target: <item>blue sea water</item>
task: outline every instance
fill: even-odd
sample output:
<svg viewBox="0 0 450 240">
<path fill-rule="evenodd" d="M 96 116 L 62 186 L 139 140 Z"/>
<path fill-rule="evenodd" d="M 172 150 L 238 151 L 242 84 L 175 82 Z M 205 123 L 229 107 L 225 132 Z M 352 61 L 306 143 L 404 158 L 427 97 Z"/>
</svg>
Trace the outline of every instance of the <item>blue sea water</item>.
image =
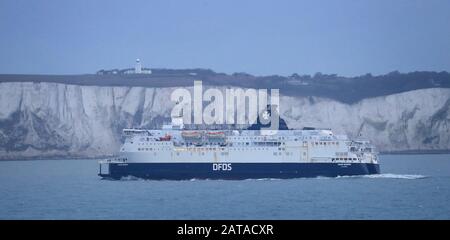
<svg viewBox="0 0 450 240">
<path fill-rule="evenodd" d="M 97 176 L 98 166 L 96 160 L 47 160 L 25 161 L 0 161 L 0 219 L 450 219 L 450 155 L 444 153 L 438 155 L 380 155 L 381 168 L 382 174 L 369 176 L 280 180 L 269 179 L 234 181 L 215 180 L 166 181 L 135 180 L 131 179 L 118 181 L 102 180 Z"/>
</svg>

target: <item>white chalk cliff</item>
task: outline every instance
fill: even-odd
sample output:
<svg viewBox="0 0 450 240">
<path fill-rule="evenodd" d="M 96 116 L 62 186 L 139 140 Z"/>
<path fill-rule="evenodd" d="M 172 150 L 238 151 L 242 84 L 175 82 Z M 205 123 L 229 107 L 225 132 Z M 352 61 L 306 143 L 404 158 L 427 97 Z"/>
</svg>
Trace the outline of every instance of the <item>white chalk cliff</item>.
<svg viewBox="0 0 450 240">
<path fill-rule="evenodd" d="M 122 128 L 131 127 L 152 128 L 168 120 L 174 103 L 170 101 L 170 95 L 174 88 L 114 87 L 83 86 L 53 83 L 4 82 L 0 84 L 0 159 L 42 158 L 59 157 L 98 157 L 116 154 L 122 140 L 121 134 Z M 412 91 L 380 97 L 365 99 L 353 104 L 347 104 L 325 98 L 313 97 L 281 97 L 281 113 L 290 128 L 299 128 L 307 126 L 332 128 L 337 134 L 346 134 L 355 138 L 359 133 L 365 138 L 371 139 L 380 151 L 431 150 L 450 150 L 450 89 L 442 88 L 433 88 Z"/>
</svg>

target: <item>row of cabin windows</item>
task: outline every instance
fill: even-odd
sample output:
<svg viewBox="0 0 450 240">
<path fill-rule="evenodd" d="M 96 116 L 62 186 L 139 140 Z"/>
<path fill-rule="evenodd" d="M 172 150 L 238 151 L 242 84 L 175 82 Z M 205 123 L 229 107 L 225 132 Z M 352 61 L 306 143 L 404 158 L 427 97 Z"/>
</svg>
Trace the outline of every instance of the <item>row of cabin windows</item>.
<svg viewBox="0 0 450 240">
<path fill-rule="evenodd" d="M 220 150 L 225 151 L 225 148 L 193 148 L 187 150 L 193 151 L 197 151 L 201 152 L 202 151 L 211 151 Z M 229 148 L 229 150 L 269 150 L 269 148 Z M 170 148 L 154 148 L 156 149 L 150 148 L 138 148 L 138 151 L 149 151 L 156 150 L 154 151 L 161 150 L 170 150 Z M 283 151 L 286 149 L 284 148 L 278 148 L 279 151 Z"/>
<path fill-rule="evenodd" d="M 313 146 L 316 145 L 316 146 L 321 145 L 339 145 L 339 142 L 315 142 L 314 141 Z"/>
<path fill-rule="evenodd" d="M 198 151 L 205 151 L 220 150 L 224 151 L 226 149 L 224 148 L 193 148 L 189 150 Z M 268 148 L 260 147 L 255 147 L 251 148 L 228 148 L 231 150 L 268 150 Z M 152 148 L 138 148 L 138 151 L 151 151 L 154 149 Z M 284 151 L 285 149 L 284 147 L 282 148 L 279 147 L 278 150 L 280 151 Z M 161 150 L 168 150 L 171 148 L 161 148 Z M 160 148 L 156 148 L 153 150 L 160 150 Z"/>
<path fill-rule="evenodd" d="M 180 142 L 174 142 L 174 145 L 179 146 L 191 146 L 196 145 L 200 146 L 209 145 L 218 145 L 222 146 L 229 145 L 226 142 L 222 141 L 219 141 L 215 142 Z"/>
<path fill-rule="evenodd" d="M 154 148 L 156 149 L 150 148 L 138 148 L 138 151 L 149 151 L 156 150 L 154 151 L 161 150 L 167 150 L 170 148 L 160 148 L 162 149 L 158 148 Z"/>
<path fill-rule="evenodd" d="M 152 151 L 167 150 L 171 150 L 171 148 L 139 148 L 136 150 L 141 151 Z"/>
<path fill-rule="evenodd" d="M 216 148 L 218 149 L 212 148 L 192 148 L 187 150 L 194 152 L 211 151 L 220 150 L 225 151 L 225 148 Z M 229 150 L 237 150 L 241 151 L 256 150 L 269 150 L 269 148 L 229 148 Z M 279 151 L 285 151 L 285 148 L 278 148 Z"/>
<path fill-rule="evenodd" d="M 228 137 L 229 139 L 234 140 L 252 140 L 265 141 L 268 139 L 264 137 Z M 308 139 L 313 139 L 313 137 L 311 136 L 303 136 L 305 137 L 295 138 L 294 141 L 298 141 L 299 139 L 303 140 Z M 287 137 L 278 137 L 278 140 L 289 140 L 289 138 Z M 329 137 L 327 137 L 327 139 L 332 139 Z"/>
<path fill-rule="evenodd" d="M 162 143 L 157 142 L 153 143 L 138 143 L 138 145 L 170 145 L 170 143 Z M 131 143 L 132 145 L 132 142 Z"/>
<path fill-rule="evenodd" d="M 283 145 L 286 143 L 282 142 L 284 143 L 278 142 L 254 142 L 255 145 L 260 146 L 280 146 L 282 143 Z"/>
<path fill-rule="evenodd" d="M 285 143 L 283 142 L 254 142 L 255 145 L 273 146 L 285 145 Z M 164 143 L 157 142 L 153 143 L 138 143 L 138 145 L 171 145 L 171 143 Z M 248 142 L 237 142 L 236 145 L 250 145 L 250 143 Z M 318 141 L 314 144 L 318 145 Z M 233 145 L 233 143 L 229 143 L 229 145 Z M 220 142 L 213 142 L 216 143 L 222 143 Z M 322 143 L 321 141 L 320 144 L 321 146 L 322 144 Z M 190 144 L 194 144 L 192 143 L 187 143 Z M 130 143 L 133 144 L 133 142 Z M 323 143 L 324 144 L 326 144 L 327 143 Z M 207 144 L 210 142 L 206 143 Z M 304 143 L 306 143 L 305 141 Z M 330 142 L 329 144 L 331 144 Z"/>
<path fill-rule="evenodd" d="M 265 141 L 266 140 L 265 137 L 229 137 L 230 139 L 237 140 L 261 140 Z M 278 140 L 284 140 L 289 138 L 285 137 L 287 138 L 284 137 L 278 137 Z"/>
<path fill-rule="evenodd" d="M 201 151 L 216 150 L 220 150 L 225 151 L 225 148 L 185 148 L 186 150 L 193 151 Z"/>
<path fill-rule="evenodd" d="M 237 137 L 230 137 L 231 140 L 251 140 L 265 141 L 267 140 L 262 137 L 241 137 L 243 138 Z M 282 137 L 278 137 L 278 140 L 288 140 L 288 138 Z M 144 140 L 145 141 L 150 142 L 150 139 L 148 138 Z M 154 143 L 157 144 L 169 144 L 167 143 Z M 312 139 L 312 137 L 306 137 L 307 140 L 308 139 Z M 295 138 L 294 141 L 298 141 L 299 139 L 297 138 Z M 300 139 L 305 139 L 305 137 L 303 138 Z M 144 141 L 142 140 L 141 138 L 141 141 Z M 140 143 L 143 144 L 145 143 Z M 133 143 L 132 141 L 131 143 Z"/>
<path fill-rule="evenodd" d="M 332 161 L 341 160 L 352 160 L 356 161 L 358 159 L 356 158 L 332 158 Z"/>
<path fill-rule="evenodd" d="M 138 151 L 149 151 L 156 150 L 154 151 L 165 150 L 171 150 L 168 148 L 161 148 L 163 149 L 155 148 L 156 149 L 150 148 L 138 148 Z M 195 149 L 191 149 L 191 152 L 201 152 L 211 150 L 220 150 L 224 151 L 225 150 L 224 148 L 220 149 L 216 149 L 210 148 L 211 149 L 206 148 L 202 149 L 197 149 L 193 148 Z M 246 148 L 230 148 L 230 150 L 246 151 L 250 150 Z M 269 150 L 269 148 L 253 148 L 255 149 L 250 149 L 252 150 Z M 286 149 L 284 148 L 278 148 L 279 151 L 284 151 Z M 286 152 L 288 156 L 289 155 L 293 153 L 290 152 Z M 279 152 L 279 154 L 283 154 L 280 152 Z M 275 151 L 274 153 L 276 153 Z M 305 152 L 304 154 L 306 154 Z"/>
<path fill-rule="evenodd" d="M 276 156 L 280 156 L 283 154 L 280 152 L 273 152 L 273 155 Z M 229 152 L 222 152 L 221 155 L 224 156 L 228 156 L 229 154 Z M 293 155 L 293 153 L 291 152 L 285 152 L 285 155 L 290 156 L 288 155 Z M 204 155 L 205 153 L 203 152 L 199 152 L 199 154 Z M 181 154 L 178 152 L 175 154 L 178 156 Z M 192 155 L 192 152 L 190 152 L 190 155 Z"/>
<path fill-rule="evenodd" d="M 256 148 L 256 147 L 254 148 L 230 148 L 230 150 L 240 150 L 238 151 L 242 150 L 246 151 L 255 150 L 269 150 L 269 148 L 258 148 L 260 147 Z M 278 150 L 285 150 L 285 148 L 278 148 Z"/>
<path fill-rule="evenodd" d="M 226 156 L 230 154 L 227 152 L 221 152 L 221 155 Z M 175 154 L 178 156 L 181 154 L 178 152 Z M 204 155 L 204 153 L 200 153 L 198 154 Z M 190 154 L 192 155 L 192 151 Z"/>
<path fill-rule="evenodd" d="M 279 142 L 254 142 L 253 144 L 257 146 L 276 146 L 285 145 L 284 141 L 283 143 Z M 238 145 L 243 145 L 248 146 L 251 144 L 248 142 L 239 142 L 235 143 L 229 143 L 229 146 L 233 146 L 233 144 Z"/>
</svg>

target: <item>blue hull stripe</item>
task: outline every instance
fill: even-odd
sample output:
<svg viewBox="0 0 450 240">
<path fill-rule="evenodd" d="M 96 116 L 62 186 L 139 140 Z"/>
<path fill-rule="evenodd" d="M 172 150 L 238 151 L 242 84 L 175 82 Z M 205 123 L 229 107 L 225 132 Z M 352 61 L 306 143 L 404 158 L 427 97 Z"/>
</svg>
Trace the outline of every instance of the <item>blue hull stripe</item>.
<svg viewBox="0 0 450 240">
<path fill-rule="evenodd" d="M 318 177 L 318 176 L 331 177 L 354 175 L 380 174 L 380 169 L 378 164 L 357 163 L 348 163 L 344 164 L 332 163 L 230 163 L 223 163 L 219 164 L 207 163 L 109 163 L 109 174 L 98 174 L 101 176 L 107 178 L 119 179 L 128 176 L 132 176 L 140 178 L 160 180 L 164 179 L 171 180 L 202 179 L 249 179 L 272 178 L 278 178 L 282 179 L 291 178 Z"/>
</svg>

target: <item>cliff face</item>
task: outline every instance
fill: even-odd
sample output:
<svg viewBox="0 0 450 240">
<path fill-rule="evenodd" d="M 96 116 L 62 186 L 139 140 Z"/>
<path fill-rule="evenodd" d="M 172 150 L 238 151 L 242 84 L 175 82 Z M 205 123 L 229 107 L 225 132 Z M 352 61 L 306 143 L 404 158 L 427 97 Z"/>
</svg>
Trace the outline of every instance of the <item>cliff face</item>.
<svg viewBox="0 0 450 240">
<path fill-rule="evenodd" d="M 337 133 L 345 133 L 352 137 L 357 137 L 361 134 L 363 138 L 370 139 L 377 147 L 381 151 L 450 150 L 450 89 L 430 89 L 418 90 L 374 98 L 365 99 L 359 102 L 350 105 L 315 97 L 307 98 L 285 98 L 282 106 L 290 106 L 282 114 L 290 127 L 298 127 L 306 125 L 332 128 Z"/>
<path fill-rule="evenodd" d="M 0 84 L 0 159 L 7 159 L 41 157 L 97 157 L 115 154 L 122 142 L 121 132 L 123 128 L 130 127 L 152 128 L 168 120 L 174 103 L 170 102 L 170 95 L 174 88 L 84 86 L 53 83 L 5 82 Z M 290 128 L 299 128 L 308 126 L 332 128 L 337 134 L 347 134 L 353 137 L 360 135 L 373 141 L 380 151 L 429 150 L 450 150 L 450 89 L 434 88 L 400 93 L 386 96 L 364 99 L 351 105 L 321 97 L 281 97 L 281 114 Z"/>
</svg>

